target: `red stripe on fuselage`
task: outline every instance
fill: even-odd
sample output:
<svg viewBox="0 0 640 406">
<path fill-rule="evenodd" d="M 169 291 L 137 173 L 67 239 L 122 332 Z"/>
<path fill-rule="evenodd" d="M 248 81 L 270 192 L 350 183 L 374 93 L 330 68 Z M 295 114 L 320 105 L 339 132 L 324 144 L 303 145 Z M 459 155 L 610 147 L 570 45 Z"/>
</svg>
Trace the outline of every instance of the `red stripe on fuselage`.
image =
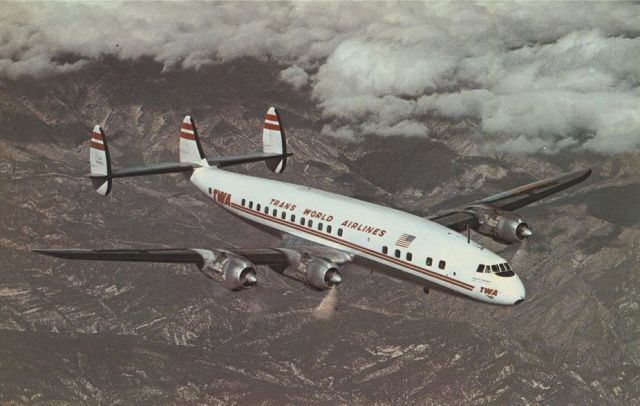
<svg viewBox="0 0 640 406">
<path fill-rule="evenodd" d="M 367 248 L 344 240 L 341 240 L 330 235 L 293 223 L 282 220 L 278 218 L 267 215 L 257 211 L 251 210 L 231 202 L 231 207 L 255 216 L 284 225 L 315 236 L 329 240 L 344 246 L 350 247 L 378 258 L 410 269 L 462 288 L 469 291 L 473 291 L 474 286 L 443 275 L 438 274 L 432 271 L 418 267 L 410 263 L 399 260 L 395 258 L 389 257 Z"/>
</svg>

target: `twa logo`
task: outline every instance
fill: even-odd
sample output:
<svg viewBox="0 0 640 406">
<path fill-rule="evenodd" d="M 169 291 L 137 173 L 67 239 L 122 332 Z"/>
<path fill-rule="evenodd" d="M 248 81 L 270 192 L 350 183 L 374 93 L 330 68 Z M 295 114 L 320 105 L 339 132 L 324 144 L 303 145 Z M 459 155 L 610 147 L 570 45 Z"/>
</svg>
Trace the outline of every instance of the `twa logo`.
<svg viewBox="0 0 640 406">
<path fill-rule="evenodd" d="M 214 200 L 220 204 L 230 206 L 231 202 L 231 194 L 215 189 L 213 191 L 213 196 Z"/>
<path fill-rule="evenodd" d="M 498 290 L 489 288 L 481 287 L 480 292 L 492 296 L 497 296 L 498 294 Z"/>
</svg>

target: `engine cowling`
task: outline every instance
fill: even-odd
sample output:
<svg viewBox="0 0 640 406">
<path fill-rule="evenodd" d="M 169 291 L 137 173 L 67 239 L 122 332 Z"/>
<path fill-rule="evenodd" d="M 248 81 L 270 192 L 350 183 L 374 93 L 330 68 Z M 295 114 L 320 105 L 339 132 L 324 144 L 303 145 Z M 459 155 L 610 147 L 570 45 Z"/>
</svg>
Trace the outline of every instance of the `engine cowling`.
<svg viewBox="0 0 640 406">
<path fill-rule="evenodd" d="M 520 242 L 532 235 L 532 231 L 527 224 L 522 218 L 511 212 L 501 210 L 486 206 L 475 206 L 467 209 L 476 215 L 479 225 L 477 229 L 479 233 L 490 237 L 496 241 L 506 244 L 511 244 Z"/>
<path fill-rule="evenodd" d="M 249 287 L 253 285 L 257 282 L 256 272 L 253 264 L 248 261 L 241 258 L 231 257 L 226 259 L 222 265 L 222 276 L 224 284 L 229 290 L 237 290 Z"/>
<path fill-rule="evenodd" d="M 311 258 L 308 262 L 306 268 L 305 276 L 310 285 L 318 289 L 324 290 L 338 284 L 343 280 L 338 270 L 337 265 L 323 258 Z"/>
</svg>

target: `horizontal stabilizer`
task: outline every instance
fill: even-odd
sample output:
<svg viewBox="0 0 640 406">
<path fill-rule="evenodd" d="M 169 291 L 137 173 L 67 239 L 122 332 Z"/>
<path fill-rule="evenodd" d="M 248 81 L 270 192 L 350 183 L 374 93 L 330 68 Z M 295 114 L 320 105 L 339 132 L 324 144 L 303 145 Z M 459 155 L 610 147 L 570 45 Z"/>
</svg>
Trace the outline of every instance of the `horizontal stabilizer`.
<svg viewBox="0 0 640 406">
<path fill-rule="evenodd" d="M 113 179 L 118 178 L 173 173 L 187 173 L 203 165 L 195 162 L 177 162 L 161 163 L 115 170 L 112 170 L 107 140 L 103 130 L 99 125 L 96 125 L 91 133 L 90 148 L 90 164 L 91 172 L 88 176 L 91 180 L 97 192 L 105 196 L 110 193 Z M 194 146 L 201 151 L 201 147 L 199 142 L 195 142 Z M 182 127 L 187 127 L 184 123 Z M 195 124 L 193 128 L 195 134 Z"/>
<path fill-rule="evenodd" d="M 160 174 L 187 172 L 191 171 L 196 168 L 200 167 L 200 165 L 194 163 L 180 162 L 172 162 L 168 163 L 160 163 L 143 166 L 120 169 L 112 172 L 110 177 L 113 178 L 130 177 Z M 95 176 L 91 175 L 92 179 Z"/>
<path fill-rule="evenodd" d="M 260 153 L 256 153 L 254 154 L 250 154 L 237 156 L 223 157 L 216 158 L 207 160 L 208 164 L 212 166 L 222 167 L 242 164 L 263 161 L 268 161 L 276 159 L 278 160 L 282 159 L 282 155 L 278 154 Z M 285 155 L 288 156 L 293 156 L 292 152 Z"/>
</svg>

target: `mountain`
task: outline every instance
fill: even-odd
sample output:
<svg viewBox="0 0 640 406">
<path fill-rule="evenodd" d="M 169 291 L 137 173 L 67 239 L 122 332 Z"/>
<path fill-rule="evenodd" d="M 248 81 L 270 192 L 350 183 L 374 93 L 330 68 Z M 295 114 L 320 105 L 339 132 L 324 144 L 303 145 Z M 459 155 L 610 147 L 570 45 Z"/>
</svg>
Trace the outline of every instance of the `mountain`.
<svg viewBox="0 0 640 406">
<path fill-rule="evenodd" d="M 2 221 L 0 236 L 0 402 L 8 404 L 279 404 L 564 405 L 640 405 L 639 242 L 640 167 L 637 152 L 609 156 L 570 151 L 556 155 L 497 155 L 485 151 L 474 122 L 423 118 L 431 130 L 429 138 L 372 137 L 356 142 L 321 135 L 323 118 L 308 87 L 298 90 L 278 80 L 279 65 L 247 58 L 194 71 L 163 71 L 161 65 L 149 59 L 126 61 L 104 58 L 77 72 L 52 77 L 6 80 L 0 83 L 0 190 Z M 329 321 L 317 320 L 311 313 L 325 294 L 261 268 L 258 288 L 232 293 L 189 266 L 58 261 L 29 252 L 35 248 L 76 247 L 143 247 L 276 246 L 280 241 L 250 227 L 213 206 L 179 175 L 117 180 L 108 198 L 94 193 L 88 179 L 88 133 L 95 122 L 102 124 L 109 139 L 114 167 L 175 160 L 178 154 L 177 129 L 184 114 L 194 115 L 208 155 L 249 152 L 259 148 L 262 116 L 270 105 L 278 106 L 293 156 L 284 175 L 272 175 L 261 162 L 231 170 L 302 184 L 412 211 L 436 210 L 569 170 L 591 167 L 595 172 L 585 183 L 521 211 L 535 232 L 526 245 L 505 247 L 476 234 L 472 237 L 509 259 L 527 287 L 528 299 L 518 307 L 496 307 L 435 292 L 425 296 L 419 287 L 350 265 L 344 269 L 337 314 Z"/>
</svg>

